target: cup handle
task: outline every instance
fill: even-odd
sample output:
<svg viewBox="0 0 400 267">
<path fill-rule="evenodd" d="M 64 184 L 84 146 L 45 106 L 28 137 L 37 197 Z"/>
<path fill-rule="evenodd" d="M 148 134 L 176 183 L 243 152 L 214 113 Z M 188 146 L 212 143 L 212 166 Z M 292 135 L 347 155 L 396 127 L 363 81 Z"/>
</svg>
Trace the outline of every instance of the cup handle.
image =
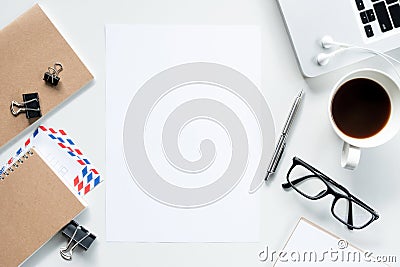
<svg viewBox="0 0 400 267">
<path fill-rule="evenodd" d="M 359 162 L 360 158 L 361 152 L 360 148 L 344 142 L 342 150 L 341 161 L 341 165 L 342 167 L 350 170 L 354 170 L 357 166 Z"/>
</svg>

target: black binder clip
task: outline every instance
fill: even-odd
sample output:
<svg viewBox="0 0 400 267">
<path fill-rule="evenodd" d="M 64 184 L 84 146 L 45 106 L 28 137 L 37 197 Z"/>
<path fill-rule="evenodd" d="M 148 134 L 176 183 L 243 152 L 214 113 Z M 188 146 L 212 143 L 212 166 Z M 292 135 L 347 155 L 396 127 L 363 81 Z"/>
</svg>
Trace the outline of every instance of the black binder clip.
<svg viewBox="0 0 400 267">
<path fill-rule="evenodd" d="M 44 76 L 43 80 L 48 83 L 56 87 L 60 80 L 59 74 L 63 69 L 63 67 L 61 63 L 56 62 L 53 67 L 48 67 L 48 71 L 44 73 Z"/>
<path fill-rule="evenodd" d="M 42 116 L 40 108 L 39 98 L 38 93 L 30 93 L 26 94 L 23 94 L 23 101 L 24 102 L 20 103 L 14 100 L 11 101 L 10 109 L 11 113 L 15 116 L 17 116 L 21 113 L 25 111 L 27 119 L 36 118 L 36 117 L 40 117 Z M 20 108 L 16 110 L 15 107 L 16 107 Z"/>
<path fill-rule="evenodd" d="M 79 246 L 85 250 L 88 250 L 91 245 L 96 238 L 94 234 L 89 232 L 87 229 L 77 223 L 76 221 L 72 220 L 62 231 L 63 235 L 70 239 L 66 246 L 60 249 L 60 255 L 66 260 L 72 260 L 72 254 L 74 249 Z"/>
</svg>

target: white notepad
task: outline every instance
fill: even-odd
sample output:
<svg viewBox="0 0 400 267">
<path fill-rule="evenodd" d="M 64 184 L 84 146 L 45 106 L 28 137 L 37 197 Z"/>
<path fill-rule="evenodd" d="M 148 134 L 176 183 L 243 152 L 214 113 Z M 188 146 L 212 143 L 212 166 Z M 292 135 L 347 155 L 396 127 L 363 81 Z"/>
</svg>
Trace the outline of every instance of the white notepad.
<svg viewBox="0 0 400 267">
<path fill-rule="evenodd" d="M 275 256 L 277 258 L 274 267 L 288 266 L 305 267 L 312 266 L 366 266 L 370 267 L 385 266 L 389 266 L 378 261 L 373 252 L 360 249 L 350 244 L 345 240 L 324 229 L 304 218 L 301 218 L 295 228 L 285 246 L 282 250 L 281 257 Z M 260 257 L 266 259 L 265 261 L 270 261 L 272 257 L 271 251 L 264 250 Z"/>
</svg>

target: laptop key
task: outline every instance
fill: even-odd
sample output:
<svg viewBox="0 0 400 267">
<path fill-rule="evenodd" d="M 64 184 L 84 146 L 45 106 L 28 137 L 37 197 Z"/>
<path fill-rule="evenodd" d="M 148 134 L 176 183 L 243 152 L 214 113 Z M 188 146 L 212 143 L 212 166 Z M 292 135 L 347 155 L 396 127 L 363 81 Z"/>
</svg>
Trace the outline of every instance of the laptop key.
<svg viewBox="0 0 400 267">
<path fill-rule="evenodd" d="M 374 12 L 372 9 L 370 9 L 366 11 L 367 17 L 369 22 L 375 21 L 376 19 Z"/>
<path fill-rule="evenodd" d="M 386 0 L 386 2 L 388 5 L 394 3 L 398 1 L 399 0 Z"/>
<path fill-rule="evenodd" d="M 396 4 L 388 7 L 393 23 L 394 27 L 396 28 L 400 27 L 400 5 L 398 4 Z"/>
<path fill-rule="evenodd" d="M 355 0 L 358 10 L 360 11 L 364 9 L 365 9 L 365 7 L 363 1 L 364 0 Z"/>
<path fill-rule="evenodd" d="M 368 38 L 373 37 L 371 36 L 375 36 L 374 35 L 371 25 L 367 25 L 365 26 L 364 27 L 365 31 Z"/>
<path fill-rule="evenodd" d="M 367 13 L 364 11 L 359 13 L 361 14 L 360 15 L 362 23 L 364 24 L 368 23 Z"/>
<path fill-rule="evenodd" d="M 382 32 L 386 32 L 393 29 L 392 23 L 391 23 L 389 15 L 386 8 L 385 2 L 381 1 L 383 2 L 379 2 L 373 5 L 376 15 L 377 18 Z"/>
</svg>

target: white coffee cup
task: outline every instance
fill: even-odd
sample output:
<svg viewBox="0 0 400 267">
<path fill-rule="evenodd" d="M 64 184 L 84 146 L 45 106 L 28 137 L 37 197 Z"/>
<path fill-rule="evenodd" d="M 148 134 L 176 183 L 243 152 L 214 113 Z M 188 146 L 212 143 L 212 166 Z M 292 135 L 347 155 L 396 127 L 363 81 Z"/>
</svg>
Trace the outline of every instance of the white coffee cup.
<svg viewBox="0 0 400 267">
<path fill-rule="evenodd" d="M 400 90 L 398 84 L 386 74 L 381 71 L 373 69 L 361 69 L 352 72 L 346 75 L 337 82 L 333 88 L 329 101 L 329 116 L 332 127 L 338 136 L 344 141 L 341 158 L 341 163 L 342 167 L 352 170 L 356 168 L 359 162 L 361 153 L 360 148 L 376 147 L 383 144 L 388 141 L 396 135 L 400 128 Z M 332 103 L 335 96 L 338 91 L 345 83 L 358 78 L 363 78 L 371 80 L 381 85 L 388 95 L 389 97 L 391 109 L 390 110 L 390 114 L 386 124 L 384 125 L 382 129 L 375 134 L 371 136 L 363 138 L 357 138 L 350 136 L 339 129 L 339 128 L 336 124 L 332 114 Z"/>
</svg>

